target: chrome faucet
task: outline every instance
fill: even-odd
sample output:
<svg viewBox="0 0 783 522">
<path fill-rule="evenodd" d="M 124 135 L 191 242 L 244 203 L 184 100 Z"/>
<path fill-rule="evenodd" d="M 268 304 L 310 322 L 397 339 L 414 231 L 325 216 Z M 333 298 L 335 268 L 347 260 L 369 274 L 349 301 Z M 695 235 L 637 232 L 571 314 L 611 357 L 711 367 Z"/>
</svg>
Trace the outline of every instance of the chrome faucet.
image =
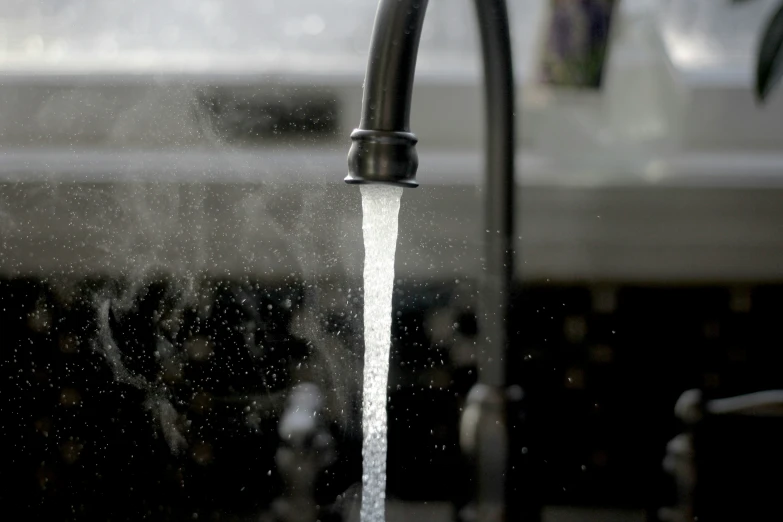
<svg viewBox="0 0 783 522">
<path fill-rule="evenodd" d="M 475 0 L 481 39 L 485 83 L 486 127 L 485 141 L 486 153 L 484 193 L 485 231 L 485 261 L 481 282 L 479 319 L 481 343 L 479 353 L 478 382 L 469 394 L 460 429 L 461 445 L 476 468 L 476 492 L 472 511 L 480 522 L 505 519 L 506 495 L 507 438 L 504 406 L 505 358 L 508 345 L 508 309 L 514 264 L 513 241 L 515 128 L 514 80 L 506 0 Z M 418 140 L 410 128 L 411 99 L 416 61 L 423 22 L 428 0 L 380 0 L 373 32 L 365 81 L 360 126 L 350 134 L 353 142 L 348 157 L 349 173 L 345 181 L 352 184 L 381 183 L 415 188 L 418 158 L 415 146 Z"/>
</svg>

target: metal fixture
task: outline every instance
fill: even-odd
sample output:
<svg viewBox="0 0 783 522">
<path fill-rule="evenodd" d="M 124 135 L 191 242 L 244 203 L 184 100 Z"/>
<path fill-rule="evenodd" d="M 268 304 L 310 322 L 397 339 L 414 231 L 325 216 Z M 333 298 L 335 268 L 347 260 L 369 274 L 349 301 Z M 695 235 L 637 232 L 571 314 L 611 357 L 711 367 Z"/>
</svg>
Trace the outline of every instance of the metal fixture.
<svg viewBox="0 0 783 522">
<path fill-rule="evenodd" d="M 324 400 L 319 388 L 311 383 L 301 383 L 292 389 L 278 427 L 281 443 L 276 455 L 276 464 L 285 484 L 285 494 L 273 504 L 273 512 L 277 521 L 284 522 L 314 522 L 320 519 L 318 502 L 315 496 L 315 486 L 318 475 L 335 460 L 334 442 L 323 419 L 322 413 Z"/>
<path fill-rule="evenodd" d="M 504 485 L 507 439 L 505 428 L 498 430 L 497 424 L 484 422 L 490 418 L 502 423 L 504 398 L 502 388 L 505 383 L 504 359 L 508 343 L 507 320 L 510 289 L 513 275 L 514 151 L 515 137 L 514 108 L 514 82 L 506 0 L 475 0 L 481 39 L 485 84 L 486 128 L 485 142 L 486 154 L 484 193 L 485 197 L 485 263 L 482 275 L 480 321 L 481 337 L 486 340 L 480 350 L 478 383 L 468 396 L 468 407 L 462 423 L 463 444 L 475 465 L 477 476 L 475 512 L 480 520 L 499 520 L 505 517 Z M 349 174 L 344 180 L 351 184 L 380 183 L 406 187 L 417 187 L 416 172 L 418 167 L 417 138 L 410 130 L 410 110 L 415 67 L 427 0 L 381 0 L 376 15 L 365 82 L 360 126 L 351 135 L 353 143 L 348 155 Z"/>
<path fill-rule="evenodd" d="M 675 406 L 675 414 L 686 429 L 668 443 L 663 468 L 674 480 L 677 496 L 676 505 L 659 509 L 658 519 L 668 522 L 686 522 L 696 520 L 728 521 L 742 519 L 779 518 L 781 508 L 777 493 L 783 483 L 776 472 L 783 461 L 779 443 L 780 435 L 783 431 L 783 390 L 767 390 L 738 396 L 706 400 L 701 390 L 693 389 L 682 393 Z"/>
</svg>

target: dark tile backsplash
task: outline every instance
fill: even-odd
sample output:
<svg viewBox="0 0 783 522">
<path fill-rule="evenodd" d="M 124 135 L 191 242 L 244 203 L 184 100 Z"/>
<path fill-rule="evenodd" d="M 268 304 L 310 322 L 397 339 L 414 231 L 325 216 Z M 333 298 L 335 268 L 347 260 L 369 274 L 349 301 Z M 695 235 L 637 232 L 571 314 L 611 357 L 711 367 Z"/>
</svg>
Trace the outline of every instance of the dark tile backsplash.
<svg viewBox="0 0 783 522">
<path fill-rule="evenodd" d="M 248 520 L 268 509 L 283 488 L 274 457 L 280 443 L 277 427 L 287 393 L 299 381 L 315 382 L 326 396 L 328 422 L 339 457 L 318 479 L 316 497 L 326 506 L 361 479 L 359 396 L 361 377 L 361 288 L 297 282 L 203 281 L 197 284 L 162 279 L 135 286 L 115 281 L 47 281 L 8 279 L 0 281 L 0 394 L 0 441 L 4 446 L 2 502 L 36 519 L 66 520 Z M 653 512 L 671 491 L 660 468 L 667 442 L 681 429 L 673 415 L 673 404 L 684 389 L 702 388 L 709 398 L 781 387 L 783 285 L 671 287 L 653 286 L 533 284 L 514 289 L 512 345 L 508 354 L 508 381 L 521 398 L 509 411 L 512 428 L 511 487 L 541 503 L 646 507 Z M 395 292 L 389 412 L 388 496 L 409 499 L 452 499 L 458 504 L 470 485 L 458 447 L 458 419 L 464 397 L 476 378 L 475 355 L 480 342 L 475 313 L 475 291 L 470 283 L 419 283 L 399 280 Z"/>
</svg>

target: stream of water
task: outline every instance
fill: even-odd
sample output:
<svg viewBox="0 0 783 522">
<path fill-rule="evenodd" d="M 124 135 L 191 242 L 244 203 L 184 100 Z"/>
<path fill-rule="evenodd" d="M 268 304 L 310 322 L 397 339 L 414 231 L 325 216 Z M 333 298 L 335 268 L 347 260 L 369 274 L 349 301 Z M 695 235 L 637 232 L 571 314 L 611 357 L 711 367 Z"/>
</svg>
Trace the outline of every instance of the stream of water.
<svg viewBox="0 0 783 522">
<path fill-rule="evenodd" d="M 365 254 L 364 275 L 364 337 L 365 343 L 363 397 L 363 487 L 361 511 L 361 522 L 383 522 L 385 518 L 386 456 L 387 452 L 387 413 L 386 408 L 390 347 L 392 300 L 395 254 L 398 231 L 398 217 L 402 188 L 382 185 L 361 185 L 363 215 L 363 231 Z"/>
</svg>

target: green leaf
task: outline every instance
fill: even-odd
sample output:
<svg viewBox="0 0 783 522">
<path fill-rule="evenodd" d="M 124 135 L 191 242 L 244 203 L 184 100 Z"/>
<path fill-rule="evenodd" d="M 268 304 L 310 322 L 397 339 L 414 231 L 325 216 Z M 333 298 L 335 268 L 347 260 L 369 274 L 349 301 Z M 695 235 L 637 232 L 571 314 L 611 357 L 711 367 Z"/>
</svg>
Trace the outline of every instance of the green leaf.
<svg viewBox="0 0 783 522">
<path fill-rule="evenodd" d="M 756 70 L 756 84 L 755 88 L 757 99 L 761 102 L 765 101 L 773 87 L 778 83 L 783 75 L 783 63 L 781 63 L 781 50 L 783 46 L 783 3 L 771 18 L 764 32 L 758 54 Z"/>
</svg>

